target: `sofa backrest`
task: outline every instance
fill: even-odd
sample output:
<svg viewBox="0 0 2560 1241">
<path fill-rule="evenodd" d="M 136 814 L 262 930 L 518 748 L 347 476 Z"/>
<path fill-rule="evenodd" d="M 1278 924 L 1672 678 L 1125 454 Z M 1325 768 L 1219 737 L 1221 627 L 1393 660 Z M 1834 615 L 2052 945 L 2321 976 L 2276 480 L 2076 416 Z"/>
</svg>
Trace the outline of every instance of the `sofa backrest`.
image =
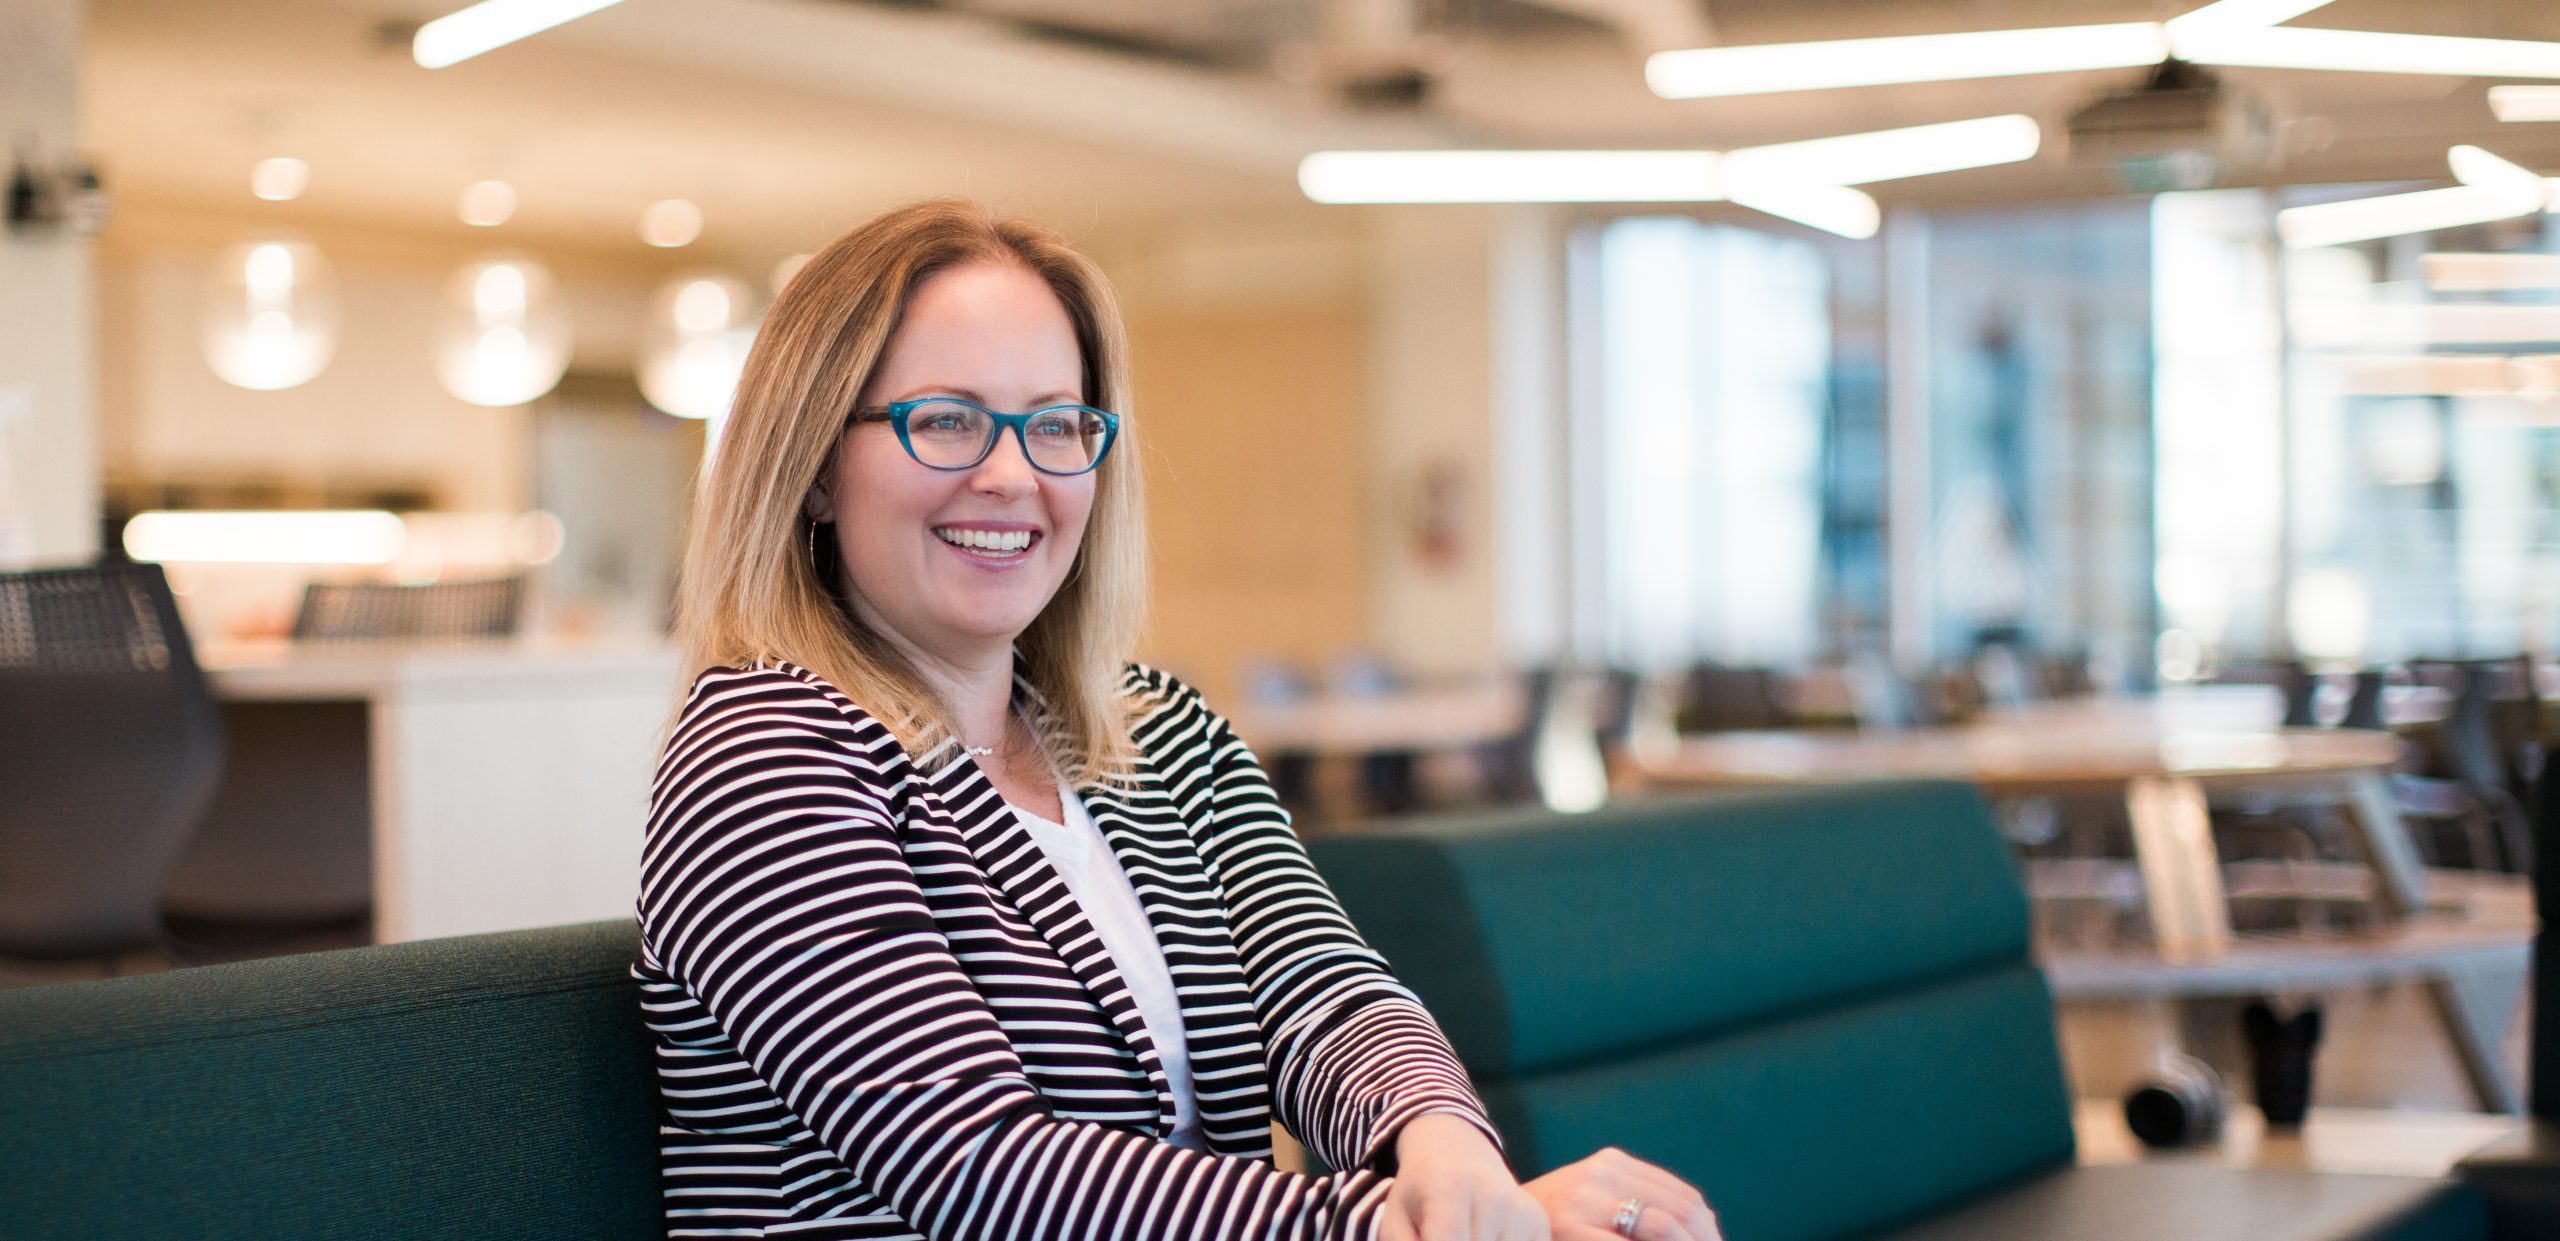
<svg viewBox="0 0 2560 1241">
<path fill-rule="evenodd" d="M 97 982 L 0 992 L 0 1235 L 19 1241 L 83 1238 L 295 1241 L 368 1235 L 415 1241 L 569 1238 L 642 1241 L 664 1236 L 656 1136 L 658 1098 L 629 970 L 638 942 L 632 923 L 611 922 L 289 957 Z"/>
<path fill-rule="evenodd" d="M 2028 909 L 2010 860 L 1981 797 L 1967 785 L 1906 782 L 1624 804 L 1577 817 L 1525 812 L 1420 820 L 1314 842 L 1310 849 L 1357 924 L 1443 1024 L 1495 1112 L 1517 1170 L 1532 1176 L 1612 1144 L 1664 1165 L 1702 1187 L 1732 1241 L 1830 1241 L 1917 1216 L 2070 1160 L 2073 1141 L 2048 992 L 2028 957 Z"/>
</svg>

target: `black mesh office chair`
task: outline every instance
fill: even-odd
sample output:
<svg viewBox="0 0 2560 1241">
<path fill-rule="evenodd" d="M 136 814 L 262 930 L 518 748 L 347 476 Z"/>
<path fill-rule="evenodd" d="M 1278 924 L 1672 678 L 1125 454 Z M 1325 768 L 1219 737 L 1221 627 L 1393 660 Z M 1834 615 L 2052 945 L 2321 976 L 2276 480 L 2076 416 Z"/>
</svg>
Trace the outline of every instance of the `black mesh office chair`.
<svg viewBox="0 0 2560 1241">
<path fill-rule="evenodd" d="M 262 704 L 233 710 L 231 725 L 244 755 L 270 759 L 252 763 L 224 791 L 172 869 L 163 899 L 166 917 L 197 960 L 259 955 L 361 933 L 372 912 L 371 794 L 366 782 L 366 724 L 362 707 L 343 703 Z M 313 583 L 306 586 L 294 633 L 298 642 L 439 641 L 504 638 L 517 632 L 526 580 L 519 576 L 415 585 L 383 583 Z M 288 783 L 277 779 L 279 753 L 305 758 Z"/>
<path fill-rule="evenodd" d="M 0 955 L 47 960 L 99 959 L 167 946 L 158 906 L 163 880 L 220 779 L 225 756 L 224 730 L 159 565 L 124 564 L 0 574 Z"/>
<path fill-rule="evenodd" d="M 413 585 L 389 583 L 310 583 L 306 587 L 293 630 L 297 641 L 449 640 L 508 637 L 517 631 L 524 597 L 525 577 L 519 576 Z"/>
</svg>

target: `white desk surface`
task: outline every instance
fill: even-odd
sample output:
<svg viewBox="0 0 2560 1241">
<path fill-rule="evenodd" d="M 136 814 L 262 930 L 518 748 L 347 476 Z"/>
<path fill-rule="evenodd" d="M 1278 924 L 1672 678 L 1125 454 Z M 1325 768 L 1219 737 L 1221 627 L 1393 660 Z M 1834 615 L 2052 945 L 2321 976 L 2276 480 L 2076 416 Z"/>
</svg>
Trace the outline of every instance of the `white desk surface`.
<svg viewBox="0 0 2560 1241">
<path fill-rule="evenodd" d="M 675 651 L 666 643 L 635 640 L 574 642 L 542 639 L 442 643 L 304 643 L 277 641 L 209 643 L 197 652 L 217 697 L 229 702 L 364 701 L 397 691 L 442 690 L 463 693 L 479 690 L 574 692 L 574 685 L 602 682 L 629 685 L 634 679 L 663 678 L 671 708 L 678 692 Z"/>
</svg>

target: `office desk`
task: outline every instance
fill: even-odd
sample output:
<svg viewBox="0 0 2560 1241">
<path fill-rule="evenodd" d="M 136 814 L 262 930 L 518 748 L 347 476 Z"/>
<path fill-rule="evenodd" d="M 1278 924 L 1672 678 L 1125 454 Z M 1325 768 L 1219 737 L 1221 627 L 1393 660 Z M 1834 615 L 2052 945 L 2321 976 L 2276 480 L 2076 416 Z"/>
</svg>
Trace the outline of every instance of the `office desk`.
<svg viewBox="0 0 2560 1241">
<path fill-rule="evenodd" d="M 657 644 L 573 645 L 527 641 L 467 644 L 211 645 L 198 653 L 216 694 L 235 715 L 332 703 L 364 737 L 295 749 L 275 742 L 234 747 L 232 780 L 290 793 L 299 779 L 318 785 L 355 776 L 306 767 L 318 753 L 328 765 L 360 761 L 367 791 L 375 939 L 389 942 L 630 916 L 637 887 L 638 854 L 660 730 L 680 691 L 675 654 Z"/>
</svg>

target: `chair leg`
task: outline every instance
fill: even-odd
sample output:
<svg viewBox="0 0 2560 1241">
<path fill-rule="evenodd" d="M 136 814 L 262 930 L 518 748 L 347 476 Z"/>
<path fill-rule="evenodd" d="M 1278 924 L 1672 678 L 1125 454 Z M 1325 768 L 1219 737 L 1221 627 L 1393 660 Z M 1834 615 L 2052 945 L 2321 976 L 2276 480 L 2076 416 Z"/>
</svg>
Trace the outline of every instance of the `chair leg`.
<svg viewBox="0 0 2560 1241">
<path fill-rule="evenodd" d="M 2500 1052 L 2505 1029 L 2523 995 L 2522 980 L 2500 973 L 2450 970 L 2426 981 L 2427 992 L 2482 1111 L 2515 1115 L 2523 1108 L 2520 1088 L 2508 1075 Z"/>
</svg>

